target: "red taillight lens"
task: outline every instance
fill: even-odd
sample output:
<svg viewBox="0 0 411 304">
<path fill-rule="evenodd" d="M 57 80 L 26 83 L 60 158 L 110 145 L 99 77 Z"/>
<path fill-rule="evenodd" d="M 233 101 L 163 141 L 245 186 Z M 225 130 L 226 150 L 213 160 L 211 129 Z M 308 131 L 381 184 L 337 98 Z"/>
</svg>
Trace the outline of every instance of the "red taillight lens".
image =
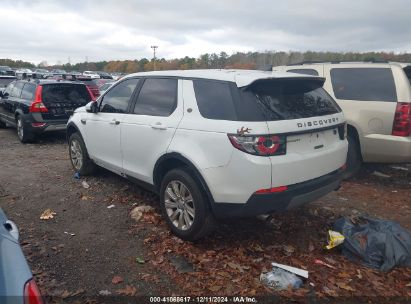
<svg viewBox="0 0 411 304">
<path fill-rule="evenodd" d="M 31 113 L 39 113 L 48 112 L 48 111 L 47 107 L 43 104 L 42 99 L 42 87 L 40 84 L 36 89 L 35 93 L 35 97 L 33 102 L 31 103 L 29 111 Z"/>
<path fill-rule="evenodd" d="M 35 279 L 32 279 L 25 284 L 24 291 L 24 304 L 42 304 L 44 303 L 42 297 L 38 288 L 34 280 Z"/>
<path fill-rule="evenodd" d="M 287 186 L 278 186 L 280 187 L 275 187 L 268 189 L 261 189 L 255 192 L 255 194 L 261 194 L 278 193 L 283 192 L 289 189 L 288 188 Z"/>
<path fill-rule="evenodd" d="M 271 135 L 249 136 L 233 135 L 229 134 L 228 136 L 230 141 L 234 147 L 244 152 L 255 155 L 262 156 L 271 156 L 282 155 L 286 154 L 286 136 Z"/>
<path fill-rule="evenodd" d="M 407 137 L 411 135 L 411 103 L 397 103 L 396 111 L 395 113 L 393 126 L 392 135 L 397 136 Z"/>
</svg>

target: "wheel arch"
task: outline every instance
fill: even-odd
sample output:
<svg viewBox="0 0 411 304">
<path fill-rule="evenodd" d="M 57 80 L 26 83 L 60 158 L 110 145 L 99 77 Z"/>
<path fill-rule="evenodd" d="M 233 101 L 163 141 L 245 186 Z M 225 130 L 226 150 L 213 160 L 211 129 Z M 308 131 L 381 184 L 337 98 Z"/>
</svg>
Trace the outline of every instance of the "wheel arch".
<svg viewBox="0 0 411 304">
<path fill-rule="evenodd" d="M 190 169 L 194 174 L 194 178 L 198 181 L 205 192 L 208 198 L 210 203 L 215 202 L 205 180 L 200 172 L 192 162 L 182 155 L 176 152 L 172 152 L 164 155 L 159 158 L 154 167 L 153 174 L 153 183 L 156 190 L 159 194 L 160 190 L 162 177 L 169 171 L 176 168 L 182 167 L 186 167 Z"/>
<path fill-rule="evenodd" d="M 84 138 L 83 138 L 81 133 L 78 127 L 72 122 L 71 122 L 67 124 L 66 137 L 67 142 L 69 142 L 69 139 L 72 134 L 77 133 L 80 135 L 84 142 Z"/>
</svg>

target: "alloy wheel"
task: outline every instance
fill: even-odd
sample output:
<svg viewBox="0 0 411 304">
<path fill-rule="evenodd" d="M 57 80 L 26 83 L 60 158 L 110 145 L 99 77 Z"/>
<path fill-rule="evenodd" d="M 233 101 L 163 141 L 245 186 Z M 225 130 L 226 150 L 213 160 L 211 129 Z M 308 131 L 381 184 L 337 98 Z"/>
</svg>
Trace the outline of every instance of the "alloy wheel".
<svg viewBox="0 0 411 304">
<path fill-rule="evenodd" d="M 193 198 L 187 186 L 182 182 L 177 180 L 173 180 L 168 183 L 165 191 L 164 200 L 165 207 L 167 215 L 175 227 L 181 230 L 188 230 L 192 225 L 194 221 L 195 217 L 195 207 Z"/>
<path fill-rule="evenodd" d="M 23 122 L 21 118 L 18 118 L 17 121 L 17 130 L 18 138 L 19 136 L 20 140 L 22 140 L 24 136 L 24 133 Z"/>
<path fill-rule="evenodd" d="M 83 158 L 82 149 L 80 143 L 75 139 L 74 138 L 71 142 L 70 147 L 70 155 L 72 163 L 75 169 L 79 171 L 81 169 L 83 162 Z"/>
</svg>

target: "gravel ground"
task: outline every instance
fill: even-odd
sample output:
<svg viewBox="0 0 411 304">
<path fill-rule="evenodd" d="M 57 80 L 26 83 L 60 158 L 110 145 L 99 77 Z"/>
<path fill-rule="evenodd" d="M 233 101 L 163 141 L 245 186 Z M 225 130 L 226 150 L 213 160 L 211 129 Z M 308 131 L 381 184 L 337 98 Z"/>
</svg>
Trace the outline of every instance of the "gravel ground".
<svg viewBox="0 0 411 304">
<path fill-rule="evenodd" d="M 411 297 L 411 269 L 398 268 L 386 274 L 349 261 L 337 250 L 325 251 L 326 231 L 339 216 L 366 214 L 397 221 L 411 231 L 411 165 L 399 165 L 402 169 L 381 165 L 366 165 L 358 177 L 344 183 L 341 189 L 302 209 L 273 215 L 265 220 L 255 219 L 224 221 L 213 235 L 198 243 L 183 242 L 170 234 L 157 209 L 158 197 L 118 176 L 102 169 L 93 176 L 75 180 L 70 163 L 64 134 L 52 134 L 42 137 L 36 144 L 19 144 L 14 129 L 0 129 L 0 204 L 10 219 L 14 220 L 20 228 L 22 246 L 39 286 L 49 303 L 60 299 L 83 302 L 100 294 L 157 296 L 162 295 L 231 295 L 258 296 L 303 299 L 310 297 L 346 300 L 356 295 L 365 301 L 379 299 L 390 301 L 394 298 L 403 300 Z M 307 269 L 310 273 L 310 280 L 300 289 L 277 292 L 268 289 L 259 282 L 259 274 L 270 266 L 273 261 Z M 154 209 L 137 222 L 130 218 L 130 210 L 139 205 L 152 205 Z M 40 216 L 47 208 L 57 213 L 51 220 L 40 220 Z M 313 264 L 314 259 L 322 259 L 334 268 Z M 88 182 L 89 189 L 83 188 L 82 181 Z M 95 302 L 108 302 L 100 298 L 95 298 Z"/>
</svg>

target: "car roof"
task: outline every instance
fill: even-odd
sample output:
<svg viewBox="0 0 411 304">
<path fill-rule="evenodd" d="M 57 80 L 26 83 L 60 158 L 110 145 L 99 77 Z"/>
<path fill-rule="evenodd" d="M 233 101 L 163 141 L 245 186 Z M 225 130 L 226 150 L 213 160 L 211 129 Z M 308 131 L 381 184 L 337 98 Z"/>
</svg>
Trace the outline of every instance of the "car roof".
<svg viewBox="0 0 411 304">
<path fill-rule="evenodd" d="M 153 76 L 157 77 L 162 76 L 170 77 L 193 78 L 197 78 L 214 80 L 227 81 L 236 83 L 238 87 L 248 86 L 257 80 L 264 79 L 294 78 L 317 78 L 321 79 L 321 77 L 306 75 L 303 76 L 295 73 L 280 72 L 249 70 L 239 70 L 219 69 L 217 70 L 207 69 L 201 70 L 178 70 L 162 71 L 144 72 L 127 75 L 124 79 L 139 76 Z"/>
</svg>

